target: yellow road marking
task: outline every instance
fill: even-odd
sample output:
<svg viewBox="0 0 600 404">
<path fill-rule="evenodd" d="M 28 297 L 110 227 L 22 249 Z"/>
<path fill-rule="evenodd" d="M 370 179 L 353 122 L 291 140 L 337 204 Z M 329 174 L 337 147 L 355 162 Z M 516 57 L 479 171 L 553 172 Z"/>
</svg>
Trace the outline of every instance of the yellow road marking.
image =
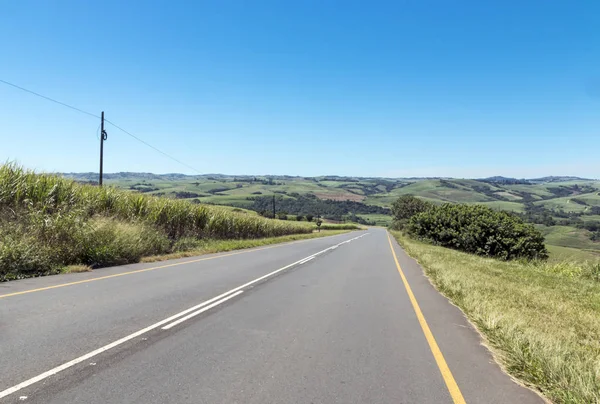
<svg viewBox="0 0 600 404">
<path fill-rule="evenodd" d="M 245 253 L 249 253 L 274 248 L 280 247 L 291 244 L 312 240 L 314 239 L 307 239 L 305 240 L 299 240 L 260 248 L 237 251 L 232 253 L 209 257 L 202 258 L 176 263 L 147 268 L 105 276 L 67 283 L 34 289 L 0 295 L 0 299 L 20 295 L 37 292 L 58 288 L 80 284 L 118 277 L 128 275 L 140 273 L 154 270 L 164 268 L 182 265 L 219 258 L 231 256 Z"/>
<path fill-rule="evenodd" d="M 417 301 L 398 261 L 389 233 L 388 234 L 388 241 L 398 270 L 414 310 L 438 367 L 441 373 L 452 399 L 455 404 L 466 404 L 463 396 L 453 376 L 435 339 L 428 325 Z"/>
</svg>

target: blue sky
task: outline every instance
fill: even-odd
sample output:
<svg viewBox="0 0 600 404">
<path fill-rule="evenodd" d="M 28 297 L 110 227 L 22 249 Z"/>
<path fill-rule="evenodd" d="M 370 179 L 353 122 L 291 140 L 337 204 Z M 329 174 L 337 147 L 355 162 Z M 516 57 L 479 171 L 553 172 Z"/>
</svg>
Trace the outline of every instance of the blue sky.
<svg viewBox="0 0 600 404">
<path fill-rule="evenodd" d="M 3 3 L 0 15 L 0 78 L 97 114 L 104 110 L 108 119 L 204 173 L 253 174 L 476 177 L 492 175 L 527 177 L 546 175 L 576 175 L 600 178 L 600 30 L 598 1 L 307 1 L 250 1 L 128 2 L 36 1 L 23 0 Z M 15 160 L 27 167 L 49 171 L 97 171 L 98 161 L 98 121 L 0 83 L 0 160 Z M 130 171 L 195 173 L 108 126 L 104 172 Z"/>
</svg>

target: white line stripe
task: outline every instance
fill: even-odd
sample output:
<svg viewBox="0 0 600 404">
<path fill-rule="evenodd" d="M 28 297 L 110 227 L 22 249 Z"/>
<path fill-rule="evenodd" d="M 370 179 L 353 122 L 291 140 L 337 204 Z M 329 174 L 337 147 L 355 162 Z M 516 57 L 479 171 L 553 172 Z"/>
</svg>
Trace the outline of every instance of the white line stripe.
<svg viewBox="0 0 600 404">
<path fill-rule="evenodd" d="M 314 256 L 312 257 L 310 257 L 301 261 L 300 263 L 299 261 L 299 264 L 303 264 L 315 258 Z"/>
<path fill-rule="evenodd" d="M 219 305 L 224 302 L 244 292 L 241 290 L 228 296 L 203 308 L 184 317 L 177 320 L 172 323 L 162 327 L 162 330 L 167 330 L 175 326 L 196 316 L 214 307 Z"/>
<path fill-rule="evenodd" d="M 167 318 L 127 336 L 63 364 L 5 390 L 0 393 L 0 399 L 56 374 L 73 366 L 111 349 L 177 319 L 182 316 L 224 298 L 258 282 L 301 263 L 306 260 L 312 259 L 321 254 L 331 249 L 327 248 L 293 263 L 269 273 L 228 291 L 197 305 Z M 370 233 L 366 233 L 362 235 L 338 244 L 335 246 L 337 247 L 345 243 L 353 241 Z"/>
</svg>

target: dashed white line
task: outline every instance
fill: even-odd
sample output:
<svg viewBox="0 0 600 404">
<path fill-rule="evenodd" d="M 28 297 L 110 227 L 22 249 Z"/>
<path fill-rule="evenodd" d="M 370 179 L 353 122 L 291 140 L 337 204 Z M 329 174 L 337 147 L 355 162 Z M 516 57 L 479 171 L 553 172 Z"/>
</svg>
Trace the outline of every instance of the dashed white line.
<svg viewBox="0 0 600 404">
<path fill-rule="evenodd" d="M 27 387 L 98 355 L 157 328 L 177 320 L 162 329 L 167 330 L 180 323 L 242 293 L 243 289 L 254 284 L 297 265 L 310 261 L 319 255 L 336 248 L 343 244 L 356 240 L 369 234 L 369 232 L 345 241 L 304 258 L 246 283 L 199 304 L 160 321 L 129 335 L 63 364 L 38 375 L 14 386 L 0 392 L 0 399 Z M 189 313 L 193 313 L 181 319 L 176 320 Z"/>
</svg>

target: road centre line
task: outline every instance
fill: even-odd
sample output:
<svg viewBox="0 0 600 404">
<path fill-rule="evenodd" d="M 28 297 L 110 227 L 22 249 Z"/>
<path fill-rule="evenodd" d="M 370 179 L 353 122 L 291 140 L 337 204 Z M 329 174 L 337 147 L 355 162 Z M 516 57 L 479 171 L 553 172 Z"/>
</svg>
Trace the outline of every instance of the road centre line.
<svg viewBox="0 0 600 404">
<path fill-rule="evenodd" d="M 224 298 L 213 303 L 199 310 L 177 320 L 172 323 L 162 327 L 162 330 L 167 330 L 175 326 L 196 316 L 230 299 L 243 293 L 243 289 L 229 295 Z"/>
<path fill-rule="evenodd" d="M 315 258 L 316 257 L 310 257 L 306 259 L 305 259 L 300 262 L 299 263 L 299 264 L 303 264 Z"/>
<path fill-rule="evenodd" d="M 392 254 L 398 271 L 400 275 L 417 318 L 442 376 L 454 404 L 466 404 L 465 400 L 456 382 L 434 337 L 427 323 L 423 314 L 397 258 L 391 239 L 388 231 L 388 239 Z"/>
<path fill-rule="evenodd" d="M 271 249 L 313 240 L 316 239 L 308 239 L 306 240 L 301 240 L 269 246 L 260 248 L 250 249 L 209 257 L 205 257 L 186 261 L 169 264 L 147 268 L 109 275 L 88 279 L 50 286 L 11 293 L 0 295 L 0 299 L 9 297 L 48 290 L 92 282 L 102 280 L 128 275 L 136 274 L 169 267 L 177 266 L 204 261 L 232 256 L 235 255 L 249 253 Z"/>
<path fill-rule="evenodd" d="M 221 294 L 197 305 L 169 317 L 131 334 L 63 364 L 56 367 L 0 392 L 0 399 L 45 379 L 100 354 L 118 346 L 124 343 L 180 318 L 180 317 L 209 305 L 211 306 L 193 315 L 199 314 L 243 292 L 243 289 L 297 265 L 299 265 L 324 253 L 331 250 L 331 247 L 323 250 L 255 279 Z M 341 245 L 361 238 L 370 233 L 366 233 L 336 245 L 336 248 Z M 182 322 L 178 320 L 174 323 L 162 329 L 167 329 Z"/>
</svg>

